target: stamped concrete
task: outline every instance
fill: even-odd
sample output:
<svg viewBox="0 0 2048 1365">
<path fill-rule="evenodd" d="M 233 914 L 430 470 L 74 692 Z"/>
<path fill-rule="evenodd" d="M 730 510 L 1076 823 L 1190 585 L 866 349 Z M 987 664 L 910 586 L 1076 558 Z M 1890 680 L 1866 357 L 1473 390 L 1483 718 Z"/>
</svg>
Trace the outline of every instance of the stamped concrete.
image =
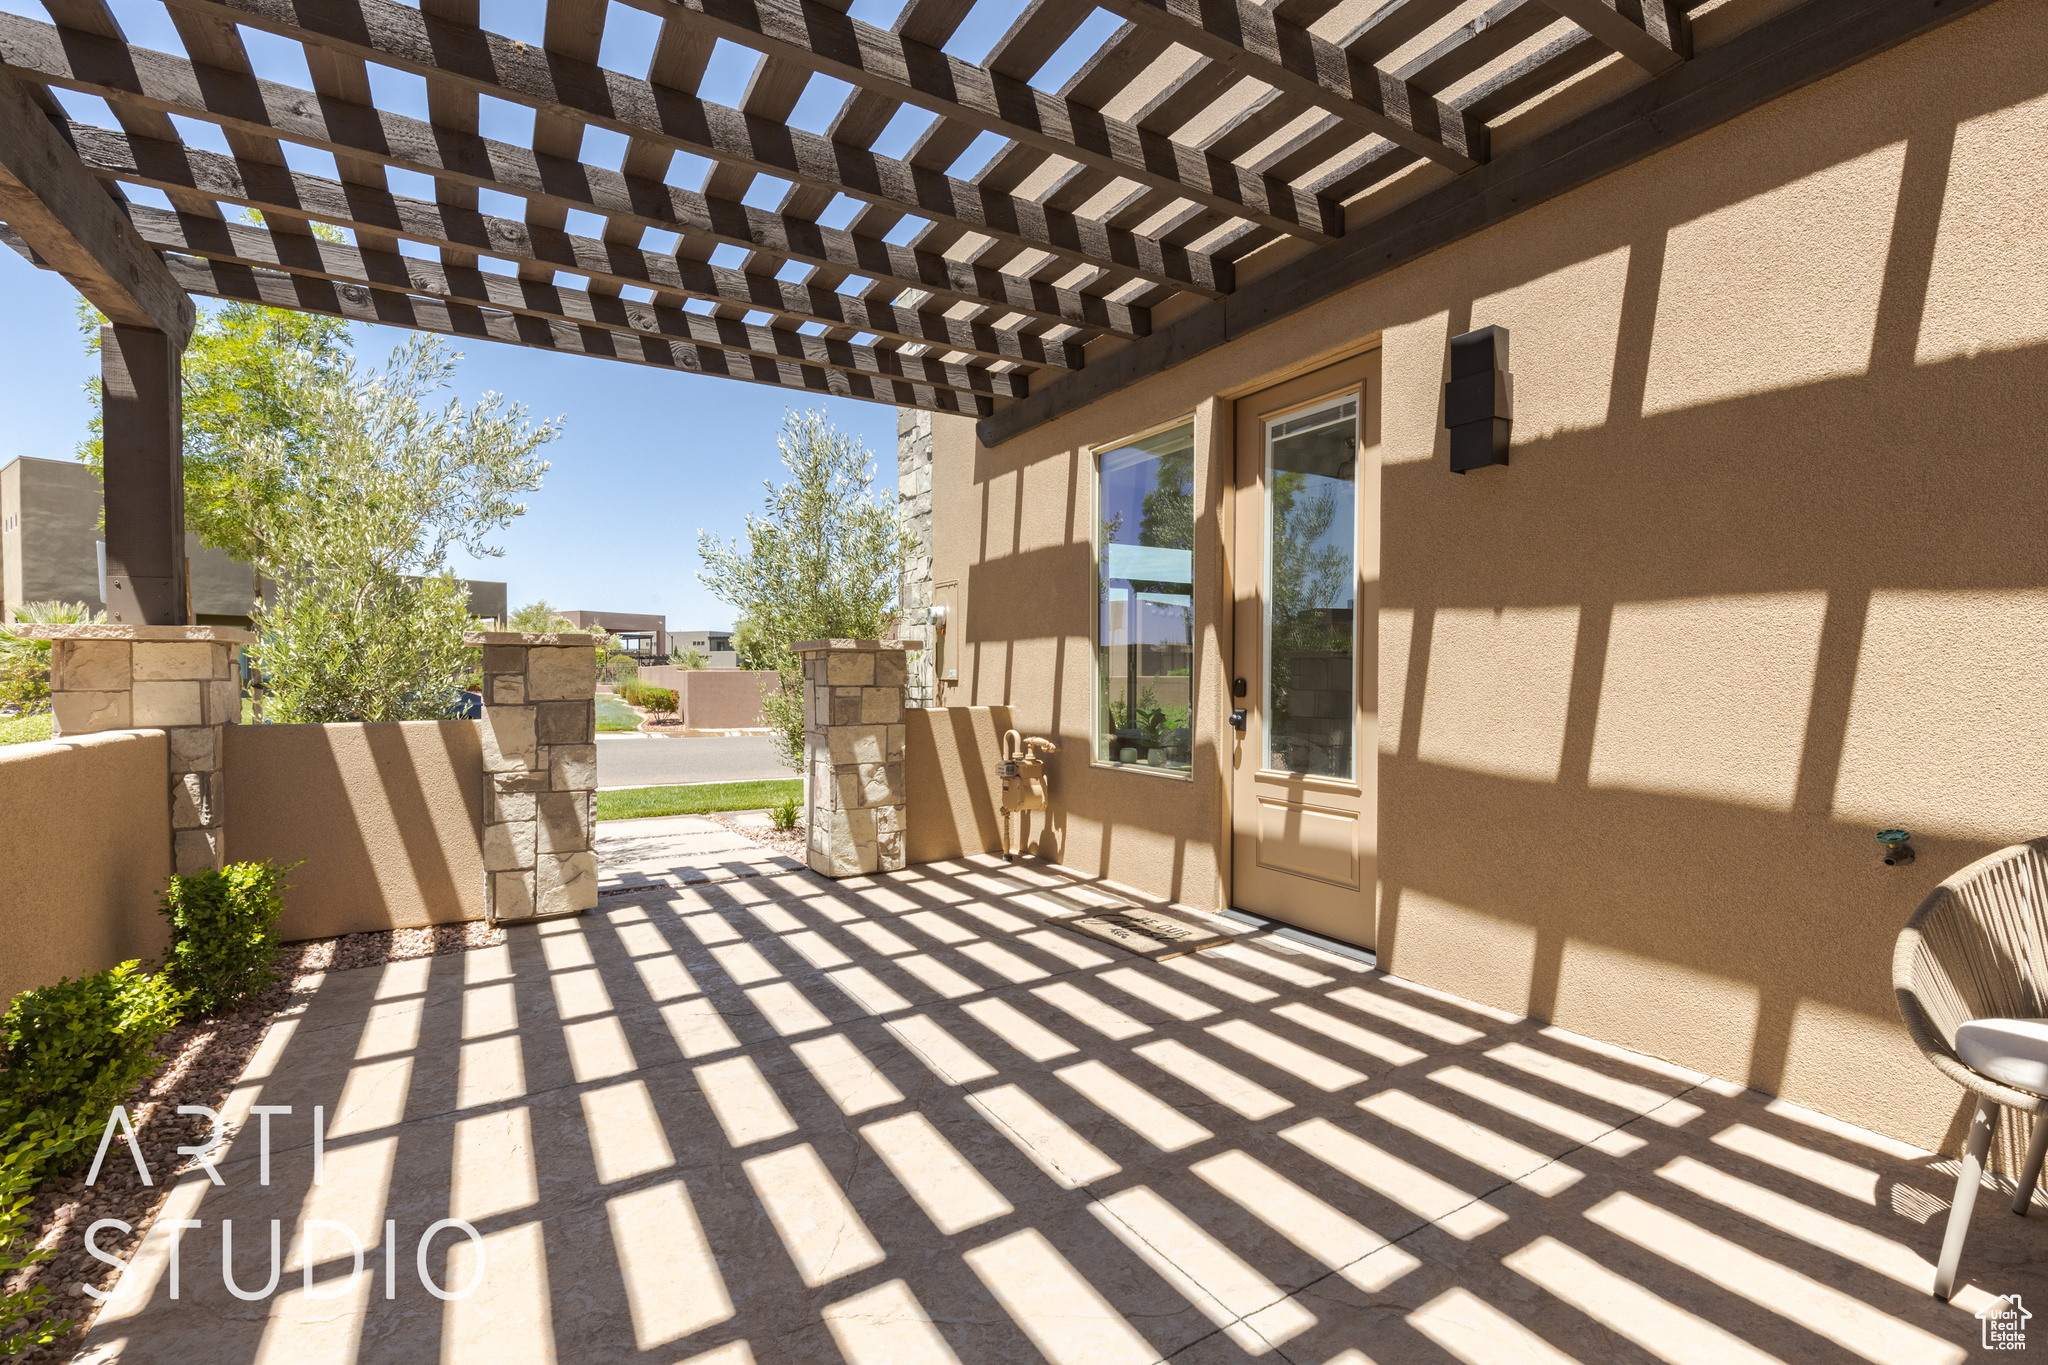
<svg viewBox="0 0 2048 1365">
<path fill-rule="evenodd" d="M 776 853 L 714 821 L 697 816 L 672 816 L 598 822 L 595 844 L 599 867 L 601 896 L 635 888 L 686 885 L 792 872 L 802 868 L 799 861 Z"/>
<path fill-rule="evenodd" d="M 1160 963 L 1112 953 L 1055 925 L 1090 885 L 1061 871 L 969 861 L 833 883 L 804 871 L 607 896 L 592 916 L 515 929 L 507 946 L 327 976 L 273 1032 L 232 1099 L 221 1187 L 184 1175 L 82 1357 L 93 1362 L 575 1362 L 1135 1365 L 1258 1360 L 1320 1365 L 1866 1361 L 1921 1365 L 1970 1359 L 1994 1293 L 2048 1304 L 2042 1223 L 2014 1217 L 1986 1191 L 1953 1306 L 1928 1297 L 1953 1165 L 1697 1073 L 1473 1005 L 1236 925 L 1228 945 Z M 267 1186 L 252 1106 L 273 1106 Z M 236 1295 L 222 1278 L 223 1221 L 232 1219 Z M 174 1298 L 169 1219 L 188 1219 Z M 279 1229 L 280 1278 L 269 1288 L 271 1227 Z M 314 1114 L 325 1138 L 314 1182 Z"/>
</svg>

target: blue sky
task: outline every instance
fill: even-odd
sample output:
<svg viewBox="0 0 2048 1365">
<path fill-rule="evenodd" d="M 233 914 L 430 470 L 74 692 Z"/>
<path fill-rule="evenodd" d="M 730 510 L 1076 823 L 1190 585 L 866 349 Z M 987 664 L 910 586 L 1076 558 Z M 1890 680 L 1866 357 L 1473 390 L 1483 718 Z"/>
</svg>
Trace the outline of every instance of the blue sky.
<svg viewBox="0 0 2048 1365">
<path fill-rule="evenodd" d="M 881 459 L 881 486 L 894 491 L 895 411 L 887 406 L 818 398 L 753 385 L 476 341 L 467 343 L 456 391 L 468 401 L 487 389 L 503 392 L 541 416 L 566 415 L 566 435 L 546 450 L 554 466 L 523 516 L 503 538 L 504 558 L 456 566 L 473 577 L 508 580 L 514 604 L 542 597 L 561 608 L 665 613 L 672 627 L 724 627 L 731 613 L 696 582 L 698 528 L 730 535 L 762 500 L 761 482 L 782 472 L 773 440 L 788 405 L 824 406 L 839 428 L 860 436 Z M 80 385 L 90 370 L 73 319 L 75 296 L 62 280 L 0 250 L 0 297 L 10 325 L 0 331 L 0 464 L 21 454 L 70 459 L 87 417 Z M 645 74 L 659 24 L 650 14 L 613 3 L 608 12 L 601 64 L 635 75 Z M 945 49 L 962 60 L 979 62 L 1023 9 L 1024 0 L 980 0 Z M 160 0 L 108 0 L 131 43 L 181 55 L 184 50 Z M 311 85 L 302 48 L 277 36 L 241 29 L 256 74 L 303 88 Z M 1032 80 L 1033 85 L 1056 90 L 1120 24 L 1098 10 Z M 699 92 L 708 100 L 732 106 L 740 101 L 759 54 L 720 41 Z M 373 64 L 371 82 L 379 107 L 416 117 L 428 116 L 423 80 Z M 544 7 L 540 0 L 496 0 L 485 9 L 490 28 L 529 43 L 541 42 Z M 816 75 L 788 122 L 823 133 L 851 88 Z M 532 130 L 532 111 L 484 96 L 479 129 L 487 137 L 526 143 Z M 931 122 L 930 114 L 906 107 L 873 144 L 885 154 L 902 156 Z M 624 136 L 594 128 L 585 135 L 582 159 L 616 169 L 626 149 Z M 58 90 L 58 98 L 80 123 L 116 126 L 103 100 Z M 302 174 L 336 176 L 330 154 L 284 143 L 285 159 Z M 218 127 L 176 116 L 181 135 L 194 146 L 228 152 Z M 670 183 L 699 189 L 710 163 L 679 152 L 668 174 Z M 885 27 L 894 21 L 903 0 L 855 0 L 853 17 Z M 358 353 L 378 361 L 404 333 L 357 327 Z M 949 169 L 970 176 L 1003 145 L 985 134 Z M 432 198 L 430 178 L 394 169 L 388 175 L 395 194 Z M 757 176 L 746 201 L 766 207 L 780 202 L 786 183 Z M 485 189 L 480 206 L 485 212 L 522 217 L 523 202 Z M 0 0 L 0 9 L 49 21 L 38 0 Z M 841 226 L 859 206 L 841 195 L 822 219 Z M 598 236 L 601 221 L 572 211 L 568 230 Z M 641 243 L 649 250 L 673 250 L 673 235 L 649 231 Z M 131 187 L 135 201 L 169 208 L 160 192 Z M 889 237 L 902 241 L 923 224 L 908 218 Z M 737 265 L 741 252 L 722 245 L 712 260 Z M 581 278 L 560 274 L 558 283 L 581 288 Z M 867 286 L 858 278 L 839 287 L 851 293 Z M 432 257 L 432 250 L 405 243 L 403 250 Z"/>
</svg>

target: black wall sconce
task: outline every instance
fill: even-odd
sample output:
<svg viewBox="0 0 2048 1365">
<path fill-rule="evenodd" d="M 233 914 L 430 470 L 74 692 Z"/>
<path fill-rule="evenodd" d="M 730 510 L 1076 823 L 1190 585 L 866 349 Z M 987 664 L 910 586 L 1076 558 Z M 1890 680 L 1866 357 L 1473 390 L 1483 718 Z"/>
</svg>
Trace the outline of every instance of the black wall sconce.
<svg viewBox="0 0 2048 1365">
<path fill-rule="evenodd" d="M 1508 464 L 1512 413 L 1512 378 L 1508 368 L 1509 333 L 1504 327 L 1488 326 L 1452 338 L 1450 342 L 1450 380 L 1445 387 L 1445 424 L 1450 434 L 1450 470 L 1461 475 L 1471 469 Z"/>
</svg>

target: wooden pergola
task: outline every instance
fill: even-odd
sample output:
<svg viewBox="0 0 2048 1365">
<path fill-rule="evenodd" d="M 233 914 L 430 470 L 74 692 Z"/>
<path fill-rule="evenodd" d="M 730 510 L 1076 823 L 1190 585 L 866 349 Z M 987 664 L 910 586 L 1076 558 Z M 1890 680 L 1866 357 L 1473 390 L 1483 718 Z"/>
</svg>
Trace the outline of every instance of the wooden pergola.
<svg viewBox="0 0 2048 1365">
<path fill-rule="evenodd" d="M 0 211 L 9 245 L 69 278 L 111 321 L 106 354 L 109 574 L 134 622 L 179 621 L 177 359 L 203 295 L 977 417 L 992 444 L 1677 141 L 1982 4 L 1984 0 L 1809 0 L 1693 57 L 1688 15 L 1702 0 L 1032 0 L 978 65 L 945 51 L 980 0 L 909 0 L 887 30 L 849 16 L 850 0 L 615 0 L 661 21 L 646 71 L 622 73 L 598 62 L 612 0 L 547 0 L 540 47 L 483 28 L 477 0 L 164 0 L 182 55 L 132 45 L 104 0 L 43 0 L 51 23 L 0 13 Z M 761 54 L 737 109 L 696 94 L 719 39 Z M 258 77 L 243 29 L 301 44 L 312 90 Z M 1488 125 L 1552 99 L 1572 115 L 1553 131 L 1493 157 Z M 1056 90 L 1034 81 L 1101 8 L 1121 23 Z M 427 120 L 377 107 L 373 65 L 425 79 Z M 533 110 L 531 140 L 507 144 L 479 133 L 482 96 Z M 852 87 L 821 132 L 790 124 L 807 87 L 822 76 Z M 903 157 L 874 146 L 904 108 L 935 116 Z M 1362 204 L 1401 175 L 1433 176 L 1426 190 L 1377 215 Z M 100 98 L 118 127 L 73 122 L 51 88 Z M 1575 86 L 1615 63 L 1634 76 L 1591 108 Z M 1237 288 L 1238 263 L 1293 239 L 1293 257 Z M 593 127 L 627 139 L 616 169 L 585 158 Z M 231 155 L 189 144 L 172 117 L 216 125 Z M 331 154 L 334 178 L 295 170 L 282 143 Z M 393 191 L 391 170 L 431 177 L 431 200 Z M 700 185 L 677 184 L 677 152 L 711 163 Z M 123 185 L 159 190 L 170 210 L 130 202 Z M 524 204 L 517 218 L 486 209 L 482 190 Z M 603 227 L 573 232 L 571 211 Z"/>
</svg>

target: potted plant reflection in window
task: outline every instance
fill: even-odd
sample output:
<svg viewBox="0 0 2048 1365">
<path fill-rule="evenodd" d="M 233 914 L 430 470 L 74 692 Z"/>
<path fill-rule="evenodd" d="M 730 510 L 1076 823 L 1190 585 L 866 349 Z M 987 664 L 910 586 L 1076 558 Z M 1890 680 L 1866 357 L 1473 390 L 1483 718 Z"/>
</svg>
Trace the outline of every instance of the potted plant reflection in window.
<svg viewBox="0 0 2048 1365">
<path fill-rule="evenodd" d="M 1192 657 L 1192 550 L 1194 538 L 1192 423 L 1185 424 L 1103 451 L 1099 456 L 1099 755 L 1105 761 L 1184 770 L 1191 759 Z"/>
</svg>

